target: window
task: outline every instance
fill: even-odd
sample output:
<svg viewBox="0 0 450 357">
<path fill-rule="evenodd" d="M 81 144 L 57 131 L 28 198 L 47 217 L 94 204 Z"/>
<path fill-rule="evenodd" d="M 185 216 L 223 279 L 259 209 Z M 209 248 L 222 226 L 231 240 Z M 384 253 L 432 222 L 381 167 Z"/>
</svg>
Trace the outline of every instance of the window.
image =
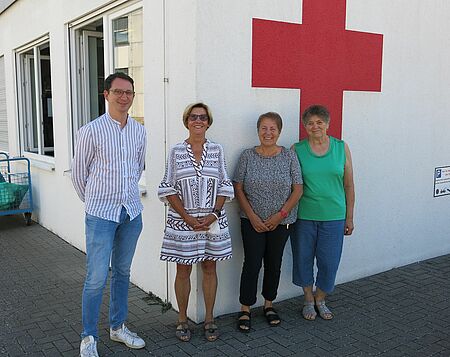
<svg viewBox="0 0 450 357">
<path fill-rule="evenodd" d="M 105 77 L 104 62 L 103 20 L 99 19 L 82 26 L 72 32 L 75 58 L 73 60 L 75 66 L 72 71 L 72 89 L 74 94 L 72 104 L 73 108 L 74 128 L 74 134 L 82 126 L 101 115 L 105 112 L 105 101 L 103 95 L 103 85 Z"/>
<path fill-rule="evenodd" d="M 128 18 L 129 17 L 125 16 L 115 20 L 113 23 L 114 46 L 125 46 L 129 45 L 128 34 Z"/>
<path fill-rule="evenodd" d="M 72 102 L 73 134 L 75 135 L 79 128 L 104 113 L 106 109 L 106 105 L 103 95 L 103 85 L 105 77 L 114 72 L 120 71 L 129 75 L 134 79 L 136 96 L 133 105 L 130 109 L 130 115 L 137 120 L 144 124 L 143 91 L 143 52 L 142 5 L 136 4 L 96 17 L 74 26 L 69 25 L 70 33 L 72 88 Z"/>
<path fill-rule="evenodd" d="M 111 17 L 113 31 L 112 44 L 113 53 L 112 64 L 112 72 L 122 71 L 134 79 L 135 83 L 135 90 L 136 94 L 134 100 L 133 105 L 130 110 L 130 115 L 138 121 L 144 124 L 144 104 L 143 81 L 143 31 L 142 24 L 143 14 L 142 7 L 133 11 L 127 12 L 117 17 L 113 14 Z"/>
<path fill-rule="evenodd" d="M 54 156 L 54 146 L 52 96 L 51 81 L 50 48 L 48 40 L 46 39 L 17 53 L 18 98 L 19 108 L 19 113 L 22 130 L 23 148 L 25 152 L 52 157 Z"/>
<path fill-rule="evenodd" d="M 0 58 L 0 151 L 4 151 L 9 152 L 8 128 L 7 114 L 6 107 L 6 94 L 5 73 L 4 58 L 2 55 Z"/>
</svg>

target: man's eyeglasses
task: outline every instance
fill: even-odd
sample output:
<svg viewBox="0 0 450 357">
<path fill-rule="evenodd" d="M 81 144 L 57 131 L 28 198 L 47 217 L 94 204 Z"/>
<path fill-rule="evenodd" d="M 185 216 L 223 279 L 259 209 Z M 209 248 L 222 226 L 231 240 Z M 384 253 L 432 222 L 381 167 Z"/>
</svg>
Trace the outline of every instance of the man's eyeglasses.
<svg viewBox="0 0 450 357">
<path fill-rule="evenodd" d="M 116 96 L 120 97 L 124 94 L 126 94 L 127 97 L 133 97 L 135 94 L 135 92 L 130 90 L 115 89 L 111 89 L 108 91 L 112 93 Z"/>
<path fill-rule="evenodd" d="M 208 115 L 202 114 L 203 115 L 194 114 L 190 114 L 189 116 L 189 120 L 192 121 L 196 121 L 198 119 L 203 122 L 208 121 L 209 119 Z"/>
</svg>

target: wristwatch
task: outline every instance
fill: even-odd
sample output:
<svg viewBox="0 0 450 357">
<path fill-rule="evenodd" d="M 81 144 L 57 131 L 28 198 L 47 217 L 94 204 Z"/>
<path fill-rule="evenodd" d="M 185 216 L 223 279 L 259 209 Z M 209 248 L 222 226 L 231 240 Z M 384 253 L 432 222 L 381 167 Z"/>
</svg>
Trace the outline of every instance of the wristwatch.
<svg viewBox="0 0 450 357">
<path fill-rule="evenodd" d="M 218 219 L 219 218 L 221 217 L 221 209 L 215 208 L 214 207 L 213 213 L 217 215 Z"/>
</svg>

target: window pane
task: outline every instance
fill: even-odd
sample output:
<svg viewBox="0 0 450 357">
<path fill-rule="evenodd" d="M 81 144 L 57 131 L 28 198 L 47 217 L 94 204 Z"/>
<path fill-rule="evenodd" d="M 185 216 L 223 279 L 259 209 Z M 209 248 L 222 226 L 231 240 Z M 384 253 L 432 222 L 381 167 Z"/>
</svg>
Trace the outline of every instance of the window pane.
<svg viewBox="0 0 450 357">
<path fill-rule="evenodd" d="M 114 56 L 113 60 L 114 66 L 114 72 L 118 71 L 126 73 L 133 78 L 136 94 L 134 100 L 133 105 L 130 109 L 130 115 L 143 124 L 144 122 L 144 108 L 143 85 L 143 41 L 142 18 L 142 9 L 138 9 L 112 21 Z"/>
<path fill-rule="evenodd" d="M 128 16 L 124 16 L 113 21 L 113 22 L 114 47 L 119 46 L 129 45 L 128 36 Z"/>
<path fill-rule="evenodd" d="M 54 156 L 53 123 L 52 93 L 51 84 L 50 55 L 49 43 L 47 43 L 39 46 L 40 58 L 41 89 L 42 120 L 43 148 L 43 154 L 50 156 Z"/>
<path fill-rule="evenodd" d="M 35 81 L 34 58 L 34 53 L 32 49 L 20 55 L 20 59 L 22 78 L 22 95 L 21 102 L 23 110 L 24 140 L 24 149 L 29 152 L 38 153 L 38 135 L 36 115 L 36 90 Z"/>
<path fill-rule="evenodd" d="M 29 91 L 29 95 L 31 103 L 31 109 L 28 114 L 30 122 L 30 126 L 32 130 L 30 137 L 30 151 L 38 153 L 38 137 L 37 118 L 36 97 L 35 92 L 36 94 L 36 89 L 34 61 L 34 57 L 30 57 L 28 62 L 29 66 L 30 73 L 29 75 L 30 87 L 26 89 Z"/>
<path fill-rule="evenodd" d="M 89 72 L 88 76 L 89 94 L 90 99 L 89 102 L 89 120 L 92 120 L 98 117 L 105 112 L 105 103 L 103 95 L 104 78 L 103 39 L 95 36 L 87 36 L 88 40 L 88 57 L 89 65 L 88 63 Z"/>
<path fill-rule="evenodd" d="M 0 151 L 9 151 L 8 126 L 8 120 L 6 108 L 6 91 L 5 74 L 4 57 L 0 55 Z"/>
</svg>

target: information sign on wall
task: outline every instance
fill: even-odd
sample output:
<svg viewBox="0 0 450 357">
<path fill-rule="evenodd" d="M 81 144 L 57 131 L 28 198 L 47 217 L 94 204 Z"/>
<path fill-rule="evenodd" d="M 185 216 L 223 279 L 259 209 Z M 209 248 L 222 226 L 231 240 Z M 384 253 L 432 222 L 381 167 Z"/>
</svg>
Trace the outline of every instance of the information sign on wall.
<svg viewBox="0 0 450 357">
<path fill-rule="evenodd" d="M 444 167 L 439 167 L 435 168 L 434 181 L 434 197 L 437 197 L 446 195 L 450 195 L 450 166 L 442 166 Z"/>
</svg>

